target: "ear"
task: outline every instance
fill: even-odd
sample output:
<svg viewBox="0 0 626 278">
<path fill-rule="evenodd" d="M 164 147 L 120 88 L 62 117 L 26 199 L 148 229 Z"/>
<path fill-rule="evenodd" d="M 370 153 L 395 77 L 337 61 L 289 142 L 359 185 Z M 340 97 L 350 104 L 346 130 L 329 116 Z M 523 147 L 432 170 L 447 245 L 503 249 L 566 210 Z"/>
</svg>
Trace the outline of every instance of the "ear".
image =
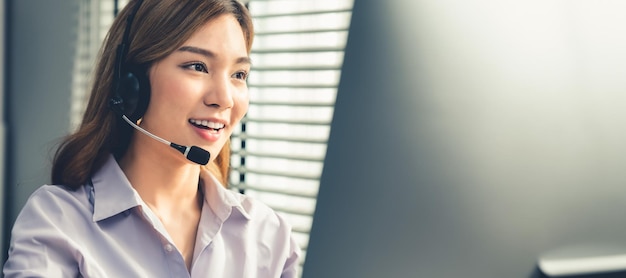
<svg viewBox="0 0 626 278">
<path fill-rule="evenodd" d="M 125 106 L 125 110 L 130 120 L 134 122 L 142 118 L 146 111 L 150 100 L 150 91 L 151 91 L 147 67 L 140 66 L 132 69 L 125 74 L 121 84 L 122 88 L 124 88 L 123 95 Z"/>
</svg>

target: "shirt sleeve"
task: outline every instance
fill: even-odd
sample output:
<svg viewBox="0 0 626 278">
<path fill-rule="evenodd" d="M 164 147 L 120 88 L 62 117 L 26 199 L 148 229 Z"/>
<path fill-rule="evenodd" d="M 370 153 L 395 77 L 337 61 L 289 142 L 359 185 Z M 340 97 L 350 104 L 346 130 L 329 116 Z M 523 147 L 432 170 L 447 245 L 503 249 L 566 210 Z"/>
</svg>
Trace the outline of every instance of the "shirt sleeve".
<svg viewBox="0 0 626 278">
<path fill-rule="evenodd" d="M 289 256 L 288 256 L 282 273 L 280 278 L 294 278 L 299 277 L 298 274 L 300 268 L 299 265 L 301 255 L 301 251 L 297 243 L 291 235 L 290 240 Z"/>
<path fill-rule="evenodd" d="M 68 235 L 63 230 L 63 226 L 67 229 L 72 229 L 71 224 L 62 221 L 68 216 L 63 214 L 65 208 L 62 198 L 39 188 L 28 200 L 16 220 L 12 232 L 8 256 L 3 270 L 5 278 L 22 277 L 78 277 L 77 253 Z"/>
</svg>

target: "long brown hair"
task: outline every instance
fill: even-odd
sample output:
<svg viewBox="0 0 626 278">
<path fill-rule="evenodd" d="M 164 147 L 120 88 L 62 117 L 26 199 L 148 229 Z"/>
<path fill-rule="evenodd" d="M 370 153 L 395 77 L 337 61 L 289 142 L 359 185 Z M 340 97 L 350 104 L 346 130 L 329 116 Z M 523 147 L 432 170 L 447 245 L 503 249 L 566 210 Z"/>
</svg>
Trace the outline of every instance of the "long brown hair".
<svg viewBox="0 0 626 278">
<path fill-rule="evenodd" d="M 110 154 L 120 157 L 126 151 L 133 132 L 132 128 L 108 107 L 108 102 L 114 95 L 114 69 L 116 62 L 116 49 L 121 42 L 127 19 L 137 2 L 133 0 L 120 12 L 111 27 L 100 50 L 89 101 L 81 123 L 77 131 L 65 138 L 61 143 L 54 156 L 52 168 L 52 183 L 66 186 L 75 189 L 86 183 L 94 172 L 102 166 Z M 246 8 L 236 0 L 144 0 L 136 14 L 131 26 L 129 40 L 130 48 L 124 62 L 147 67 L 164 58 L 181 46 L 197 30 L 210 20 L 224 14 L 231 14 L 237 19 L 243 31 L 248 52 L 251 48 L 254 32 L 251 18 Z M 230 158 L 230 141 L 229 139 L 219 153 L 208 167 L 225 186 L 227 184 Z"/>
</svg>

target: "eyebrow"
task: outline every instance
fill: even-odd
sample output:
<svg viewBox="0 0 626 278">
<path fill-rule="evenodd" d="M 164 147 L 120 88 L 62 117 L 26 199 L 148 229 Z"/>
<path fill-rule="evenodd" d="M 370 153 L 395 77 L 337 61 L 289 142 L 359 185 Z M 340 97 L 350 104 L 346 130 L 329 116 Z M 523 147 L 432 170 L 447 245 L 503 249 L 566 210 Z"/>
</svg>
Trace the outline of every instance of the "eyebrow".
<svg viewBox="0 0 626 278">
<path fill-rule="evenodd" d="M 215 53 L 208 50 L 197 47 L 191 46 L 183 46 L 178 49 L 178 51 L 185 52 L 189 52 L 202 55 L 210 59 L 214 59 L 217 55 Z M 235 60 L 236 65 L 237 64 L 251 64 L 251 60 L 249 57 L 245 56 L 246 57 L 240 57 Z"/>
</svg>

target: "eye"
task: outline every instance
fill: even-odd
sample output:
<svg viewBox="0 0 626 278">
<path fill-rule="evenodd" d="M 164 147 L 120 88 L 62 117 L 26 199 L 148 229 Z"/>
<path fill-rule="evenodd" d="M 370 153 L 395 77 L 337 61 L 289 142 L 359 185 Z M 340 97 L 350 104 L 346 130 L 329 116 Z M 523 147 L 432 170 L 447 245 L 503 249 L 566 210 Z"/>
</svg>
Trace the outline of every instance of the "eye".
<svg viewBox="0 0 626 278">
<path fill-rule="evenodd" d="M 205 64 L 200 62 L 196 62 L 184 65 L 183 64 L 183 68 L 191 70 L 196 71 L 207 73 L 208 73 L 208 70 Z"/>
<path fill-rule="evenodd" d="M 245 81 L 246 79 L 247 81 L 248 73 L 244 71 L 242 71 L 235 73 L 233 76 L 234 78 Z"/>
</svg>

